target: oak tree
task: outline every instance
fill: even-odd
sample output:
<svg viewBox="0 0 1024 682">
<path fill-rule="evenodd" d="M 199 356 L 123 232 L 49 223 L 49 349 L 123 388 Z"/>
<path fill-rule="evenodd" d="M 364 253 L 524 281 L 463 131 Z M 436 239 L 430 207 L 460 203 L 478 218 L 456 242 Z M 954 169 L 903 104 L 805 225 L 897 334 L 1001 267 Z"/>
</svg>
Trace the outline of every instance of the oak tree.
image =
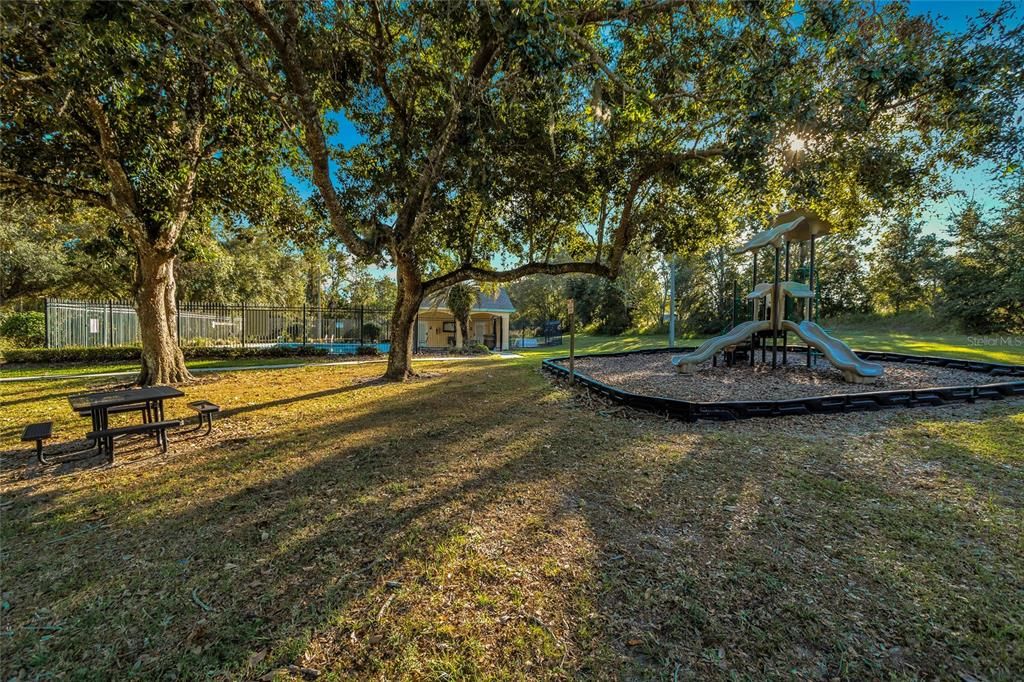
<svg viewBox="0 0 1024 682">
<path fill-rule="evenodd" d="M 142 339 L 141 384 L 180 382 L 189 378 L 177 340 L 175 263 L 180 236 L 193 224 L 207 224 L 214 214 L 257 213 L 280 193 L 271 190 L 282 183 L 278 173 L 280 123 L 259 93 L 240 80 L 234 61 L 220 57 L 209 17 L 193 3 L 149 5 L 129 2 L 28 2 L 2 4 L 0 99 L 4 121 L 0 128 L 0 182 L 5 192 L 29 195 L 60 211 L 61 202 L 79 202 L 110 213 L 132 245 L 137 263 L 134 289 Z"/>
<path fill-rule="evenodd" d="M 1012 124 L 1021 62 L 1020 36 L 1004 28 L 1009 9 L 1004 7 L 955 37 L 944 33 L 928 17 L 911 17 L 903 5 L 865 6 L 857 3 L 725 2 L 447 3 L 338 3 L 242 1 L 244 12 L 219 4 L 223 43 L 287 124 L 299 153 L 294 160 L 315 189 L 315 200 L 338 238 L 356 257 L 394 265 L 399 282 L 387 376 L 400 381 L 411 373 L 413 321 L 424 296 L 464 281 L 507 282 L 532 274 L 586 273 L 615 278 L 626 253 L 640 244 L 668 251 L 718 235 L 729 226 L 709 208 L 733 201 L 755 219 L 777 212 L 764 189 L 782 186 L 774 201 L 809 204 L 843 225 L 854 225 L 934 186 L 938 165 L 958 166 L 982 157 L 1005 161 L 1019 152 L 1019 133 Z M 346 146 L 332 142 L 332 123 L 341 114 L 357 128 L 363 140 Z M 787 152 L 801 163 L 785 163 Z"/>
</svg>

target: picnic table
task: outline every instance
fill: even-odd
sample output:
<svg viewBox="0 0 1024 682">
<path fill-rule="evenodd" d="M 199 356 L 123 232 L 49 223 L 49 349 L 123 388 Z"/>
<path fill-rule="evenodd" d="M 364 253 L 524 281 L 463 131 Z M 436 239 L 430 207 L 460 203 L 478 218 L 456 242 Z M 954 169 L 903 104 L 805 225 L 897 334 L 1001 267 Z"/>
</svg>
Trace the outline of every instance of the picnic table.
<svg viewBox="0 0 1024 682">
<path fill-rule="evenodd" d="M 114 459 L 114 439 L 134 434 L 153 435 L 165 453 L 168 445 L 167 430 L 184 426 L 184 419 L 165 420 L 164 415 L 164 400 L 185 396 L 182 391 L 167 385 L 96 392 L 73 395 L 68 398 L 71 408 L 80 415 L 92 417 L 92 430 L 85 436 L 90 442 L 89 449 L 61 454 L 81 458 L 105 452 L 112 464 Z M 25 426 L 22 436 L 22 442 L 34 441 L 37 460 L 42 465 L 58 463 L 46 459 L 43 443 L 53 437 L 53 421 L 45 421 Z M 207 400 L 194 400 L 187 405 L 199 415 L 196 426 L 189 430 L 175 433 L 195 433 L 205 426 L 207 435 L 211 432 L 213 415 L 220 412 L 221 407 Z M 141 412 L 142 423 L 111 428 L 109 422 L 110 414 Z M 60 461 L 74 461 L 64 458 Z"/>
<path fill-rule="evenodd" d="M 113 453 L 113 438 L 121 432 L 127 433 L 145 431 L 135 427 L 125 427 L 121 429 L 110 429 L 109 424 L 109 417 L 112 412 L 127 411 L 123 408 L 140 411 L 143 417 L 143 424 L 165 424 L 164 415 L 164 400 L 183 397 L 185 393 L 175 388 L 164 385 L 71 395 L 68 399 L 73 410 L 80 413 L 89 413 L 92 420 L 92 430 L 91 434 L 99 451 Z M 166 433 L 163 427 L 156 432 L 162 446 L 166 448 Z"/>
</svg>

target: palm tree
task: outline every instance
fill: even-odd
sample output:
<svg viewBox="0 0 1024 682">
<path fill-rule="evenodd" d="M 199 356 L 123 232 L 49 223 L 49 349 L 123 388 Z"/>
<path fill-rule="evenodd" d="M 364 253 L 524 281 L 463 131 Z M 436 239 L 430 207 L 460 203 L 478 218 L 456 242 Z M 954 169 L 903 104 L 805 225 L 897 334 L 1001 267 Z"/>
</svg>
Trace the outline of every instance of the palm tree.
<svg viewBox="0 0 1024 682">
<path fill-rule="evenodd" d="M 446 295 L 446 304 L 456 320 L 461 330 L 461 338 L 457 347 L 461 349 L 468 337 L 469 317 L 472 309 L 477 300 L 477 290 L 472 286 L 465 283 L 459 283 L 448 288 Z"/>
</svg>

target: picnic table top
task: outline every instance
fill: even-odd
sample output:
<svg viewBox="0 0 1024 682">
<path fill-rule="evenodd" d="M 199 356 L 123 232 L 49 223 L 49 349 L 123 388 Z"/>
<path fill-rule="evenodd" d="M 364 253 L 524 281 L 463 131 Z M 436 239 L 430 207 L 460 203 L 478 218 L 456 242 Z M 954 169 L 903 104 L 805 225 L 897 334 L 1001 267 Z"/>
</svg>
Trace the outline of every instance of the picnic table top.
<svg viewBox="0 0 1024 682">
<path fill-rule="evenodd" d="M 90 410 L 100 408 L 106 408 L 153 400 L 161 400 L 185 396 L 184 392 L 169 386 L 153 386 L 149 387 L 87 393 L 69 396 L 68 400 L 73 410 Z"/>
</svg>

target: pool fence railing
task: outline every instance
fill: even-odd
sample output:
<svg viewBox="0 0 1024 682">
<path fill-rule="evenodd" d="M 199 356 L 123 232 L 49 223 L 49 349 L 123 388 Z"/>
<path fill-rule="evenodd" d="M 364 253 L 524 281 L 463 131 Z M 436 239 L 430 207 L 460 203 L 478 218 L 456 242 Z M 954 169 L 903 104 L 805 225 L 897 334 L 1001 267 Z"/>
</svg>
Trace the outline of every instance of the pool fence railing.
<svg viewBox="0 0 1024 682">
<path fill-rule="evenodd" d="M 390 309 L 362 306 L 280 306 L 248 303 L 226 304 L 181 301 L 177 303 L 177 328 L 179 343 L 184 345 L 237 346 L 269 346 L 283 344 L 382 344 L 390 341 Z M 47 298 L 44 303 L 46 347 L 135 345 L 141 343 L 138 315 L 132 302 L 115 300 L 75 300 Z"/>
</svg>

